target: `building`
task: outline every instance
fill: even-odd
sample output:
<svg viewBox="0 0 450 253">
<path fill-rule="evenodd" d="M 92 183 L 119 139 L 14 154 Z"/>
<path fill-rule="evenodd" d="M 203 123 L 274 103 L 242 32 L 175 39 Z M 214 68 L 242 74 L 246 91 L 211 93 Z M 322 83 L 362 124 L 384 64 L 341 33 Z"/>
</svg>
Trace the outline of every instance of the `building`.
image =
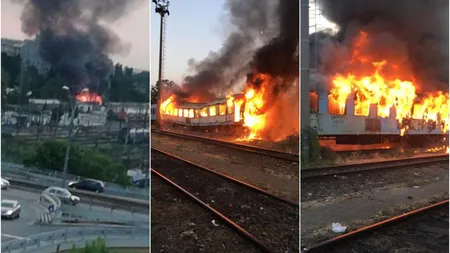
<svg viewBox="0 0 450 253">
<path fill-rule="evenodd" d="M 1 52 L 6 54 L 10 56 L 15 56 L 20 55 L 22 60 L 23 67 L 33 66 L 37 69 L 38 73 L 42 75 L 46 74 L 50 69 L 51 65 L 43 60 L 40 56 L 38 50 L 38 44 L 37 40 L 15 40 L 3 38 L 1 40 Z"/>
<path fill-rule="evenodd" d="M 20 40 L 7 39 L 3 38 L 1 40 L 1 51 L 2 53 L 6 53 L 9 56 L 16 56 L 20 54 L 20 51 L 24 43 L 24 41 Z"/>
<path fill-rule="evenodd" d="M 20 51 L 20 53 L 24 66 L 25 67 L 34 66 L 37 70 L 39 74 L 43 75 L 47 73 L 50 69 L 51 65 L 42 59 L 39 54 L 38 47 L 38 41 L 36 40 L 25 40 L 23 45 Z"/>
</svg>

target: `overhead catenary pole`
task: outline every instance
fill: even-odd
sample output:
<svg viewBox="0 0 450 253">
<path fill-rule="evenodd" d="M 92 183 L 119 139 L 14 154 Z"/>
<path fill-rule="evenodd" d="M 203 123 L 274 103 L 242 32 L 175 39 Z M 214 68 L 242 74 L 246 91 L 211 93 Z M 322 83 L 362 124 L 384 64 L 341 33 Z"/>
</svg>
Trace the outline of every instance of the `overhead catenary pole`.
<svg viewBox="0 0 450 253">
<path fill-rule="evenodd" d="M 301 11 L 300 15 L 301 19 L 300 34 L 300 54 L 301 62 L 300 67 L 301 71 L 300 82 L 300 91 L 301 101 L 300 108 L 301 141 L 302 146 L 301 155 L 302 159 L 304 163 L 308 163 L 310 154 L 309 137 L 310 116 L 309 79 L 310 66 L 309 59 L 309 42 L 309 0 L 301 0 Z"/>
<path fill-rule="evenodd" d="M 161 114 L 160 107 L 162 98 L 161 95 L 163 86 L 162 85 L 163 62 L 163 58 L 164 56 L 163 51 L 164 47 L 165 17 L 166 15 L 170 15 L 168 8 L 169 6 L 169 1 L 167 0 L 153 0 L 153 3 L 157 4 L 154 11 L 160 15 L 160 29 L 159 62 L 158 78 L 157 87 L 158 91 L 157 104 L 157 127 L 160 128 L 162 123 L 161 118 Z"/>
</svg>

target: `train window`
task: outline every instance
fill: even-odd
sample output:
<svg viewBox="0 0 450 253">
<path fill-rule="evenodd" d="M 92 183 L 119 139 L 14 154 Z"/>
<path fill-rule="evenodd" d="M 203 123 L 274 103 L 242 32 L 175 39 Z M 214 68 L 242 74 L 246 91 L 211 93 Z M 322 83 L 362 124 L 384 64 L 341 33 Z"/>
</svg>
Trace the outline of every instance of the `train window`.
<svg viewBox="0 0 450 253">
<path fill-rule="evenodd" d="M 174 112 L 173 116 L 178 116 L 178 109 L 176 108 L 174 108 L 174 109 L 173 113 Z"/>
<path fill-rule="evenodd" d="M 189 109 L 188 116 L 190 118 L 194 118 L 194 110 L 193 109 Z"/>
<path fill-rule="evenodd" d="M 329 95 L 328 96 L 328 113 L 331 115 L 344 115 L 345 113 L 345 100 L 344 102 L 340 102 L 331 94 Z"/>
<path fill-rule="evenodd" d="M 199 116 L 199 109 L 195 109 L 194 112 L 194 117 L 198 118 Z"/>
<path fill-rule="evenodd" d="M 216 106 L 214 105 L 209 107 L 210 116 L 216 116 L 217 114 Z"/>
<path fill-rule="evenodd" d="M 189 114 L 188 109 L 184 109 L 183 111 L 183 115 L 184 117 L 188 117 L 188 112 Z"/>
<path fill-rule="evenodd" d="M 225 104 L 221 104 L 220 106 L 219 104 L 219 115 L 225 115 L 226 113 L 226 111 L 227 109 Z"/>
<path fill-rule="evenodd" d="M 205 107 L 201 109 L 200 113 L 201 117 L 207 117 L 208 115 L 207 108 Z"/>
<path fill-rule="evenodd" d="M 179 117 L 183 117 L 183 110 L 181 109 L 178 110 L 178 115 Z"/>
</svg>

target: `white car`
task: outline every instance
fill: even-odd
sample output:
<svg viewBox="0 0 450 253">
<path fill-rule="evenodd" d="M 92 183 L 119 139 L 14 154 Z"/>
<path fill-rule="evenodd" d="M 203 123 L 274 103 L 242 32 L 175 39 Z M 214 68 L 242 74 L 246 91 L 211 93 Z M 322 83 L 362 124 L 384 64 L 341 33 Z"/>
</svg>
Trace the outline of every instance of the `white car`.
<svg viewBox="0 0 450 253">
<path fill-rule="evenodd" d="M 1 203 L 1 217 L 4 218 L 12 219 L 19 218 L 20 216 L 21 207 L 18 201 L 12 200 L 2 200 Z"/>
<path fill-rule="evenodd" d="M 60 187 L 50 187 L 43 191 L 43 193 L 51 195 L 58 197 L 61 201 L 62 203 L 75 205 L 79 203 L 80 202 L 80 198 L 76 196 L 71 194 L 68 190 Z"/>
<path fill-rule="evenodd" d="M 0 183 L 1 187 L 1 189 L 8 189 L 10 186 L 10 182 L 8 180 L 1 178 L 0 179 L 1 179 Z"/>
</svg>

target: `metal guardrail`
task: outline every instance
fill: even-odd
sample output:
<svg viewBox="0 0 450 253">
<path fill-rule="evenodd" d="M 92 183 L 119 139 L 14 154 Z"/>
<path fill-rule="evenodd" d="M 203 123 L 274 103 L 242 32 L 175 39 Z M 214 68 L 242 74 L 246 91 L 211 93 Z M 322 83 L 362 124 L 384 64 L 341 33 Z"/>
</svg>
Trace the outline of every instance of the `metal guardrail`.
<svg viewBox="0 0 450 253">
<path fill-rule="evenodd" d="M 32 180 L 42 182 L 42 184 L 53 185 L 61 185 L 64 178 L 67 181 L 77 181 L 85 178 L 69 174 L 64 174 L 60 172 L 53 170 L 45 169 L 29 168 L 22 165 L 11 163 L 6 162 L 2 162 L 1 165 L 2 174 L 10 177 L 17 178 L 22 178 L 28 180 Z M 149 193 L 148 189 L 144 189 L 135 187 L 125 187 L 109 182 L 105 182 L 105 193 L 112 195 L 134 198 L 149 200 Z"/>
<path fill-rule="evenodd" d="M 125 210 L 129 211 L 133 213 L 140 213 L 148 215 L 149 211 L 149 200 L 134 199 L 125 197 L 114 196 L 101 193 L 93 193 L 91 192 L 73 189 L 69 189 L 70 192 L 80 198 L 81 203 L 84 203 L 93 206 L 97 205 L 111 208 L 111 210 L 118 209 Z M 43 190 L 49 186 L 41 182 L 26 180 L 14 178 L 7 178 L 10 182 L 12 187 L 16 186 L 21 187 L 32 189 Z"/>
<path fill-rule="evenodd" d="M 14 240 L 3 242 L 1 244 L 1 252 L 15 253 L 16 252 L 34 252 L 39 249 L 66 244 L 72 244 L 77 241 L 88 241 L 99 237 L 104 238 L 128 238 L 130 239 L 136 237 L 140 232 L 134 228 L 108 228 L 84 227 L 82 228 L 75 228 L 59 230 L 40 234 L 23 239 Z M 143 232 L 141 236 L 145 236 Z"/>
</svg>

